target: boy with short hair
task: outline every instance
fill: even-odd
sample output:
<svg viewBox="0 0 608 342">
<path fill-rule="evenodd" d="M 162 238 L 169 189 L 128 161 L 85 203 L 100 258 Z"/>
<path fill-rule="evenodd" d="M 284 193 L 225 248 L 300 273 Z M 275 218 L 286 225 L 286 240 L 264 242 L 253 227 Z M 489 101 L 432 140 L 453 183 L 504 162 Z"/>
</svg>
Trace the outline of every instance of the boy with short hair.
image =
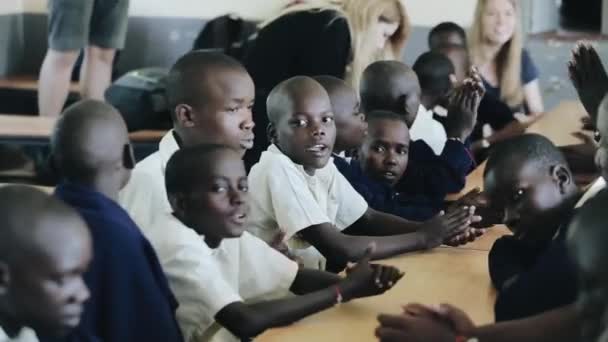
<svg viewBox="0 0 608 342">
<path fill-rule="evenodd" d="M 436 51 L 436 50 L 446 46 L 460 46 L 466 48 L 467 44 L 467 39 L 465 30 L 459 25 L 453 22 L 442 22 L 431 29 L 431 30 L 428 36 L 428 43 L 430 51 Z"/>
<path fill-rule="evenodd" d="M 333 151 L 334 157 L 343 155 L 350 156 L 358 149 L 366 135 L 367 131 L 367 124 L 365 119 L 365 115 L 361 112 L 359 98 L 354 88 L 344 81 L 338 78 L 331 76 L 315 76 L 314 79 L 325 89 L 329 96 L 333 111 L 336 128 L 336 140 Z"/>
<path fill-rule="evenodd" d="M 342 270 L 348 261 L 358 260 L 370 242 L 377 242 L 377 248 L 373 258 L 383 258 L 409 251 L 435 247 L 447 239 L 466 231 L 472 219 L 473 208 L 460 208 L 422 224 L 411 222 L 373 210 L 340 173 L 330 160 L 336 133 L 331 104 L 327 93 L 319 83 L 308 77 L 295 77 L 279 84 L 271 93 L 267 101 L 268 114 L 271 124 L 269 130 L 273 143 L 250 172 L 249 179 L 252 195 L 251 232 L 268 242 L 274 241 L 277 235 L 284 233 L 292 252 L 308 267 L 324 269 L 326 259 L 329 270 Z"/>
<path fill-rule="evenodd" d="M 0 341 L 31 342 L 38 341 L 37 337 L 62 338 L 79 324 L 84 304 L 90 295 L 82 277 L 92 258 L 91 239 L 86 225 L 77 212 L 58 200 L 36 189 L 23 186 L 5 186 L 0 189 L 0 215 L 3 219 L 3 223 L 0 227 Z"/>
<path fill-rule="evenodd" d="M 414 71 L 403 63 L 392 61 L 380 61 L 372 64 L 363 73 L 361 83 L 361 98 L 362 108 L 365 113 L 377 110 L 388 110 L 404 116 L 410 129 L 410 137 L 412 141 L 410 148 L 410 166 L 408 171 L 401 179 L 397 186 L 397 190 L 411 196 L 426 195 L 441 207 L 447 194 L 459 192 L 464 187 L 467 174 L 473 169 L 474 161 L 465 144 L 465 140 L 473 129 L 477 113 L 470 113 L 466 116 L 454 121 L 454 129 L 450 131 L 450 135 L 442 147 L 437 156 L 427 143 L 430 136 L 440 136 L 433 131 L 443 132 L 443 137 L 446 137 L 446 131 L 441 124 L 433 119 L 431 113 L 423 111 L 417 112 L 420 107 L 420 88 L 417 77 Z M 418 113 L 412 117 L 412 113 Z"/>
<path fill-rule="evenodd" d="M 51 144 L 54 163 L 63 180 L 55 189 L 55 195 L 76 209 L 88 224 L 94 243 L 94 258 L 85 276 L 85 280 L 91 291 L 91 297 L 85 308 L 82 322 L 77 330 L 78 334 L 106 341 L 182 341 L 175 317 L 176 301 L 171 292 L 154 250 L 124 209 L 116 201 L 119 191 L 128 182 L 134 159 L 125 122 L 117 110 L 107 104 L 92 100 L 86 100 L 74 104 L 65 111 L 56 125 Z"/>
<path fill-rule="evenodd" d="M 171 207 L 167 199 L 164 183 L 164 169 L 169 158 L 181 147 L 193 146 L 202 143 L 216 143 L 225 144 L 238 150 L 243 154 L 253 146 L 254 133 L 251 109 L 254 101 L 255 91 L 253 81 L 243 66 L 232 58 L 220 53 L 200 51 L 192 51 L 180 58 L 171 69 L 167 82 L 167 96 L 175 128 L 164 136 L 159 145 L 159 151 L 151 155 L 139 163 L 134 170 L 130 182 L 121 192 L 119 201 L 143 231 L 152 224 L 156 213 L 170 212 Z"/>
<path fill-rule="evenodd" d="M 404 274 L 392 267 L 369 264 L 369 251 L 355 267 L 348 270 L 345 279 L 327 272 L 299 269 L 297 264 L 273 249 L 264 242 L 246 232 L 249 210 L 247 177 L 241 155 L 229 147 L 218 145 L 200 145 L 181 149 L 170 158 L 166 168 L 166 188 L 174 212 L 159 216 L 155 225 L 146 232 L 157 249 L 167 275 L 180 303 L 178 319 L 186 341 L 233 341 L 237 337 L 241 340 L 249 340 L 267 329 L 290 324 L 304 317 L 351 299 L 380 294 L 391 288 Z M 299 295 L 286 297 L 289 291 Z M 219 330 L 222 326 L 228 330 Z"/>
<path fill-rule="evenodd" d="M 493 150 L 487 162 L 484 177 L 485 190 L 493 207 L 504 209 L 504 222 L 514 235 L 498 239 L 489 253 L 489 269 L 492 280 L 499 293 L 495 308 L 497 322 L 527 317 L 549 310 L 571 304 L 575 301 L 577 290 L 576 272 L 566 250 L 565 242 L 566 228 L 575 210 L 604 187 L 605 183 L 595 185 L 584 194 L 576 186 L 571 172 L 562 154 L 548 139 L 539 135 L 527 134 L 504 142 Z"/>
</svg>

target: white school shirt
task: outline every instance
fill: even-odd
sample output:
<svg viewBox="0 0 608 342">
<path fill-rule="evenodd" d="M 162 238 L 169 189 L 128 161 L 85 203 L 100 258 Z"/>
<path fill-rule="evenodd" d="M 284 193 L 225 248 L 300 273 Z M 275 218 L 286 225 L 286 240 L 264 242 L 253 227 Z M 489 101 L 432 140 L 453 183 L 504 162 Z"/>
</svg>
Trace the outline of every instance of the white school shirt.
<svg viewBox="0 0 608 342">
<path fill-rule="evenodd" d="M 142 231 L 144 231 L 153 224 L 155 217 L 159 214 L 170 213 L 172 210 L 166 194 L 165 181 L 165 170 L 167 163 L 172 155 L 179 150 L 179 146 L 174 136 L 173 129 L 162 138 L 159 144 L 159 150 L 138 163 L 132 173 L 129 182 L 120 192 L 118 202 L 128 213 Z"/>
<path fill-rule="evenodd" d="M 183 224 L 171 214 L 164 214 L 157 217 L 154 225 L 150 226 L 144 233 L 154 247 L 171 288 L 179 303 L 176 316 L 182 332 L 186 341 L 239 341 L 236 337 L 220 326 L 215 321 L 216 314 L 227 305 L 237 302 L 251 302 L 286 297 L 298 271 L 298 265 L 266 244 L 261 240 L 246 232 L 240 238 L 224 239 L 218 248 L 212 249 L 204 242 L 204 238 Z"/>
<path fill-rule="evenodd" d="M 579 208 L 583 206 L 586 202 L 594 197 L 602 190 L 606 187 L 606 182 L 603 177 L 599 177 L 587 190 L 576 205 L 576 208 Z"/>
<path fill-rule="evenodd" d="M 38 340 L 37 336 L 34 331 L 29 328 L 22 328 L 20 332 L 17 336 L 13 338 L 9 338 L 8 336 L 0 326 L 0 342 L 38 342 Z"/>
<path fill-rule="evenodd" d="M 427 110 L 424 106 L 420 105 L 416 118 L 410 129 L 410 137 L 412 141 L 418 140 L 422 140 L 433 150 L 436 155 L 441 155 L 447 141 L 447 135 L 445 129 L 442 124 L 433 118 L 433 110 Z"/>
<path fill-rule="evenodd" d="M 332 160 L 323 168 L 316 171 L 314 176 L 308 175 L 301 165 L 296 164 L 279 150 L 274 144 L 261 154 L 260 162 L 252 167 L 249 176 L 250 212 L 249 231 L 268 243 L 272 243 L 280 232 L 284 233 L 289 249 L 306 268 L 324 269 L 326 260 L 316 249 L 298 237 L 298 232 L 311 226 L 326 223 L 330 223 L 340 230 L 346 229 L 364 215 L 368 208 L 366 202 L 337 169 Z"/>
</svg>

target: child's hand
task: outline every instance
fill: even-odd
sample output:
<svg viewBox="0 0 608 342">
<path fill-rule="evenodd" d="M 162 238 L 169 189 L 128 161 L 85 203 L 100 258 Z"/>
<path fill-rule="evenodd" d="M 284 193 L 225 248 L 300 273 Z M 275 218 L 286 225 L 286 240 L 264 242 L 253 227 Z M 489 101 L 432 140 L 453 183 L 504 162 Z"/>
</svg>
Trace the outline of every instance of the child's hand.
<svg viewBox="0 0 608 342">
<path fill-rule="evenodd" d="M 380 324 L 376 329 L 375 334 L 381 342 L 452 342 L 457 340 L 457 335 L 450 326 L 439 320 L 435 320 L 427 317 L 414 316 L 405 314 L 399 315 L 379 315 L 378 320 Z"/>
<path fill-rule="evenodd" d="M 474 216 L 475 207 L 465 207 L 467 206 L 448 209 L 447 213 L 441 212 L 432 219 L 424 223 L 419 231 L 425 235 L 425 244 L 426 248 L 433 248 L 439 246 L 447 239 L 455 237 L 466 232 L 473 221 L 480 219 Z"/>
<path fill-rule="evenodd" d="M 483 228 L 481 229 L 489 228 L 495 225 L 503 223 L 503 212 L 491 206 L 484 193 L 478 188 L 474 188 L 474 189 L 465 194 L 451 205 L 449 210 L 453 210 L 457 207 L 466 206 L 474 206 L 476 209 L 476 214 L 482 219 L 478 222 L 473 222 L 471 226 L 475 228 Z"/>
<path fill-rule="evenodd" d="M 463 311 L 449 304 L 442 304 L 438 306 L 431 306 L 419 304 L 407 304 L 403 309 L 404 314 L 416 317 L 422 317 L 436 320 L 440 320 L 447 324 L 458 334 L 465 336 L 470 336 L 473 332 L 475 328 L 475 325 L 469 316 Z"/>
<path fill-rule="evenodd" d="M 594 122 L 597 117 L 597 111 L 604 97 L 608 91 L 608 76 L 600 59 L 595 49 L 589 43 L 579 43 L 573 51 L 571 60 L 568 64 L 568 69 L 570 78 L 579 96 L 579 98 L 587 112 L 592 118 Z"/>
<path fill-rule="evenodd" d="M 363 257 L 353 266 L 349 266 L 346 271 L 347 277 L 341 283 L 344 299 L 347 300 L 378 295 L 387 291 L 393 287 L 405 274 L 395 267 L 375 264 L 370 264 L 371 256 L 375 247 L 369 246 Z"/>
<path fill-rule="evenodd" d="M 444 240 L 443 244 L 448 245 L 446 246 L 456 247 L 467 244 L 474 241 L 485 233 L 486 229 L 469 228 L 463 232 L 455 236 L 447 238 Z"/>
<path fill-rule="evenodd" d="M 446 121 L 446 132 L 449 138 L 457 138 L 463 141 L 469 137 L 473 130 L 477 121 L 477 114 L 480 102 L 486 92 L 480 77 L 474 68 L 471 72 L 471 77 L 466 79 L 462 85 L 455 89 L 449 98 L 448 113 Z"/>
</svg>

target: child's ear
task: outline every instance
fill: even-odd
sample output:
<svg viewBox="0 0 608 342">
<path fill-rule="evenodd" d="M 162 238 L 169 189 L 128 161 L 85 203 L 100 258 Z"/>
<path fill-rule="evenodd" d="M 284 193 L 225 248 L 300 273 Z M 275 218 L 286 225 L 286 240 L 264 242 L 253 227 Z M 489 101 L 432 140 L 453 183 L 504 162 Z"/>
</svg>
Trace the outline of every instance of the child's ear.
<svg viewBox="0 0 608 342">
<path fill-rule="evenodd" d="M 278 140 L 278 137 L 276 129 L 273 123 L 269 123 L 268 127 L 267 128 L 267 136 L 269 140 L 272 144 L 277 144 Z"/>
<path fill-rule="evenodd" d="M 572 177 L 570 173 L 567 168 L 562 165 L 553 165 L 551 169 L 552 178 L 556 181 L 559 187 L 562 194 L 566 194 L 566 190 L 572 183 Z"/>
<path fill-rule="evenodd" d="M 176 121 L 180 126 L 190 128 L 195 126 L 195 123 L 192 106 L 185 104 L 180 104 L 176 106 L 174 112 Z"/>
<path fill-rule="evenodd" d="M 456 86 L 458 84 L 458 80 L 455 74 L 450 74 L 449 77 L 450 81 L 452 85 L 452 86 Z"/>
<path fill-rule="evenodd" d="M 178 194 L 169 194 L 168 197 L 171 207 L 176 214 L 181 217 L 183 217 L 185 210 L 186 201 L 184 195 L 180 193 L 176 193 Z"/>
<path fill-rule="evenodd" d="M 0 262 L 0 296 L 4 295 L 7 293 L 10 281 L 9 267 L 8 266 L 5 262 Z"/>
</svg>

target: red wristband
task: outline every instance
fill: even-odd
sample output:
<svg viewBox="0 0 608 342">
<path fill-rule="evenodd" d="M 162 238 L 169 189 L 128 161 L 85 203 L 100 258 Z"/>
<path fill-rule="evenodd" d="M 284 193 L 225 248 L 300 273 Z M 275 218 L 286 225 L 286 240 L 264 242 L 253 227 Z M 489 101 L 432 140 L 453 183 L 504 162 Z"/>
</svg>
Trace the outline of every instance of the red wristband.
<svg viewBox="0 0 608 342">
<path fill-rule="evenodd" d="M 343 301 L 343 298 L 340 287 L 336 285 L 335 289 L 336 291 L 336 304 L 340 305 Z"/>
</svg>

